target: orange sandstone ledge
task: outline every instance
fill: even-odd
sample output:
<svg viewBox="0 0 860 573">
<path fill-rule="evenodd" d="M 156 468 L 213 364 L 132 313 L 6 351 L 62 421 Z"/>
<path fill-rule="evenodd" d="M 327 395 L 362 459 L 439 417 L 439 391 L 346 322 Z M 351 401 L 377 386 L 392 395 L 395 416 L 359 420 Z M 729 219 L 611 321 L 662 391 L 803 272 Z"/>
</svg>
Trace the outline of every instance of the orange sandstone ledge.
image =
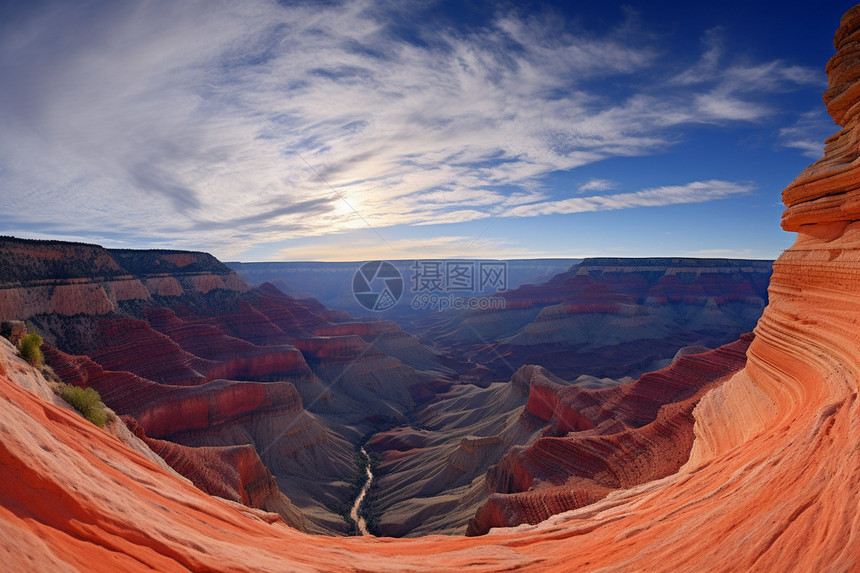
<svg viewBox="0 0 860 573">
<path fill-rule="evenodd" d="M 598 503 L 554 517 L 538 525 L 499 530 L 477 538 L 431 536 L 417 539 L 331 538 L 301 534 L 265 514 L 207 496 L 71 412 L 48 403 L 10 381 L 27 367 L 9 355 L 0 370 L 0 544 L 5 565 L 24 571 L 216 570 L 223 571 L 494 571 L 518 569 L 541 571 L 604 570 L 669 571 L 738 570 L 850 571 L 860 569 L 860 407 L 857 397 L 860 363 L 860 174 L 855 162 L 860 153 L 855 131 L 860 100 L 860 8 L 854 7 L 843 18 L 829 72 L 828 109 L 844 130 L 828 140 L 826 155 L 786 189 L 784 227 L 800 232 L 796 244 L 775 262 L 769 304 L 756 330 L 746 368 L 706 395 L 695 409 L 695 440 L 689 462 L 675 475 L 612 494 Z"/>
</svg>

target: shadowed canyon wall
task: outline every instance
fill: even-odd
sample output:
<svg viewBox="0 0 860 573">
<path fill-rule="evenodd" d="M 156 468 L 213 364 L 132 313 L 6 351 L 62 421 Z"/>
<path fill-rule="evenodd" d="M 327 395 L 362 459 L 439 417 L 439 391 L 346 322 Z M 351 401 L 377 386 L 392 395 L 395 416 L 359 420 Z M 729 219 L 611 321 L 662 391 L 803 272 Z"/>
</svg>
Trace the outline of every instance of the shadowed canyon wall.
<svg viewBox="0 0 860 573">
<path fill-rule="evenodd" d="M 594 258 L 584 260 L 540 285 L 527 284 L 497 295 L 504 298 L 505 309 L 452 312 L 416 319 L 414 328 L 461 359 L 481 363 L 498 375 L 510 373 L 511 365 L 540 364 L 563 378 L 574 378 L 583 374 L 605 377 L 637 376 L 664 366 L 681 346 L 701 345 L 713 348 L 731 342 L 754 327 L 767 303 L 767 288 L 772 266 L 770 261 L 720 259 L 663 258 Z"/>
</svg>

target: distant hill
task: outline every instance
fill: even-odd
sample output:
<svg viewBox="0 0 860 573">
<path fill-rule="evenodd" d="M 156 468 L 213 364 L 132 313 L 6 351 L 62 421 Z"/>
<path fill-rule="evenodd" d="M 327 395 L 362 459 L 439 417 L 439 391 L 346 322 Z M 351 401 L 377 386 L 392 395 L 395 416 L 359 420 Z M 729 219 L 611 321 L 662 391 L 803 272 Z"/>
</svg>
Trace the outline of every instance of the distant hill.
<svg viewBox="0 0 860 573">
<path fill-rule="evenodd" d="M 363 262 L 227 262 L 226 265 L 253 286 L 268 282 L 275 284 L 281 290 L 299 298 L 314 297 L 330 308 L 341 309 L 360 314 L 370 314 L 357 303 L 352 292 L 352 278 Z M 507 289 L 513 289 L 525 284 L 539 284 L 579 263 L 582 259 L 519 259 L 503 261 L 507 269 Z M 400 271 L 407 289 L 404 297 L 399 304 L 384 314 L 386 318 L 396 318 L 402 315 L 415 315 L 410 306 L 409 288 L 414 272 L 415 260 L 395 260 L 390 262 Z M 484 294 L 490 294 L 492 290 L 486 289 Z M 457 259 L 445 259 L 451 263 Z"/>
</svg>

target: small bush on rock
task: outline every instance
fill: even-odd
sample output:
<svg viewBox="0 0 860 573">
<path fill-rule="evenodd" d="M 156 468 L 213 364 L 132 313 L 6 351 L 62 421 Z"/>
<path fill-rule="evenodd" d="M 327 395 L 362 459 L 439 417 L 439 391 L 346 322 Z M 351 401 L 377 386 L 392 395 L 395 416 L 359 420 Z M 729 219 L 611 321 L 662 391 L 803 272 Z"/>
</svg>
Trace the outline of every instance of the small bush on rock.
<svg viewBox="0 0 860 573">
<path fill-rule="evenodd" d="M 104 427 L 105 423 L 113 418 L 113 417 L 101 400 L 99 393 L 94 388 L 83 388 L 68 384 L 62 384 L 59 389 L 59 393 L 62 398 L 76 409 L 80 414 L 100 428 Z"/>
<path fill-rule="evenodd" d="M 35 333 L 31 333 L 23 337 L 19 344 L 19 352 L 22 358 L 28 362 L 31 366 L 40 367 L 44 361 L 44 357 L 40 347 L 44 341 L 41 336 Z"/>
</svg>

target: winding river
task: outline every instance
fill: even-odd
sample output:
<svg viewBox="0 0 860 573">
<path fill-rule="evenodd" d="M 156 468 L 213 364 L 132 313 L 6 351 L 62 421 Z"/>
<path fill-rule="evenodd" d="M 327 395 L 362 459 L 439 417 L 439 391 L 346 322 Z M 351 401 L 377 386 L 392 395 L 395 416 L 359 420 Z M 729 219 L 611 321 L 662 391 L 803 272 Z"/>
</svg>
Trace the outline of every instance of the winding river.
<svg viewBox="0 0 860 573">
<path fill-rule="evenodd" d="M 369 489 L 373 479 L 373 475 L 370 466 L 370 460 L 368 455 L 363 446 L 360 450 L 367 461 L 366 471 L 367 479 L 359 494 L 356 499 L 350 514 L 351 519 L 356 523 L 361 535 L 366 536 L 371 534 L 367 530 L 365 517 L 359 517 L 359 509 Z"/>
</svg>

